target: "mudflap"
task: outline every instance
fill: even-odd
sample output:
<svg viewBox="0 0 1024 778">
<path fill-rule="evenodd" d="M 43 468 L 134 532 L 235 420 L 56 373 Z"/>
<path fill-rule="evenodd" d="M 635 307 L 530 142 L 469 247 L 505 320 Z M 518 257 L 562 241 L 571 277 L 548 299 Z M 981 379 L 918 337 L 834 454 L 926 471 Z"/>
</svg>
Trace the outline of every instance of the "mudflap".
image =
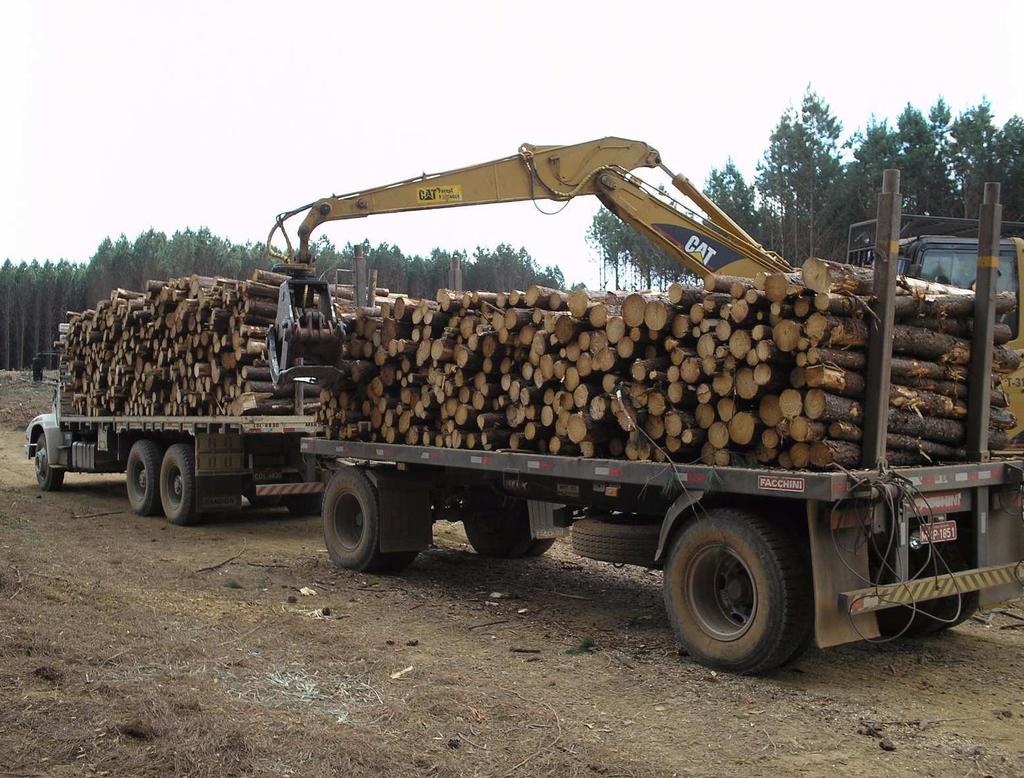
<svg viewBox="0 0 1024 778">
<path fill-rule="evenodd" d="M 990 492 L 988 515 L 975 515 L 975 529 L 978 549 L 977 566 L 1003 565 L 1024 560 L 1024 532 L 1021 505 L 1024 494 L 1024 487 L 1021 483 L 1023 474 L 1019 468 L 1007 466 L 1007 483 L 1001 491 L 978 489 L 979 493 Z M 1021 562 L 1014 580 L 981 589 L 979 602 L 984 607 L 990 607 L 1024 595 L 1024 562 Z"/>
<path fill-rule="evenodd" d="M 832 529 L 832 518 L 827 505 L 814 500 L 806 502 L 813 578 L 815 612 L 815 636 L 818 647 L 825 648 L 850 642 L 878 638 L 880 634 L 875 613 L 852 614 L 838 607 L 839 597 L 843 591 L 861 586 L 869 576 L 867 545 L 855 542 L 861 530 L 856 526 L 842 526 Z M 843 560 L 837 559 L 837 551 L 843 555 Z"/>
<path fill-rule="evenodd" d="M 528 513 L 532 539 L 549 539 L 569 536 L 570 532 L 571 519 L 567 506 L 533 500 L 528 500 Z"/>
<path fill-rule="evenodd" d="M 196 504 L 197 510 L 201 512 L 215 512 L 241 510 L 242 475 L 199 475 L 196 480 L 197 487 Z"/>
<path fill-rule="evenodd" d="M 200 433 L 195 436 L 196 481 L 197 485 L 196 507 L 199 512 L 214 512 L 240 510 L 243 484 L 243 480 L 248 473 L 245 464 L 245 449 L 243 437 L 237 434 L 220 434 Z"/>
<path fill-rule="evenodd" d="M 384 468 L 370 468 L 365 471 L 367 476 L 375 486 L 378 494 L 381 523 L 379 546 L 382 552 L 421 551 L 426 549 L 432 544 L 432 531 L 433 515 L 430 489 L 431 481 L 416 474 Z"/>
</svg>

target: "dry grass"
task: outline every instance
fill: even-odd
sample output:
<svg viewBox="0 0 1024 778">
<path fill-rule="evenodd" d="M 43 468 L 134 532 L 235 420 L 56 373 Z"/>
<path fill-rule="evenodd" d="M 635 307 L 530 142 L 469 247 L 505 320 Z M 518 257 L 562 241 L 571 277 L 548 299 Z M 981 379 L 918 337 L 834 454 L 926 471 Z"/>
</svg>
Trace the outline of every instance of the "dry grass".
<svg viewBox="0 0 1024 778">
<path fill-rule="evenodd" d="M 48 410 L 51 405 L 53 390 L 48 384 L 37 384 L 31 381 L 31 374 L 26 371 L 0 371 L 0 429 L 9 430 L 22 430 L 33 417 Z"/>
</svg>

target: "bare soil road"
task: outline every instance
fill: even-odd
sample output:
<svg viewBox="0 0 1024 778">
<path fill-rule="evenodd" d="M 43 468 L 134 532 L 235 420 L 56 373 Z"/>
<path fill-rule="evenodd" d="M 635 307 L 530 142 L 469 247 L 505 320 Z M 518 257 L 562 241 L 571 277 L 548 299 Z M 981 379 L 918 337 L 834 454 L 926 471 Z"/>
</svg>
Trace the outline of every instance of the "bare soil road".
<svg viewBox="0 0 1024 778">
<path fill-rule="evenodd" d="M 22 450 L 21 423 L 48 399 L 0 375 L 0 657 L 0 775 L 484 775 L 492 776 L 810 775 L 1024 775 L 1024 608 L 1004 607 L 937 638 L 876 646 L 860 645 L 809 653 L 794 665 L 760 679 L 716 674 L 679 655 L 661 605 L 661 574 L 580 560 L 559 544 L 543 558 L 505 563 L 472 554 L 458 525 L 438 525 L 434 543 L 400 578 L 334 571 L 322 546 L 318 518 L 294 519 L 284 512 L 248 510 L 216 517 L 200 527 L 180 528 L 129 513 L 120 477 L 70 475 L 64 493 L 40 494 Z"/>
</svg>

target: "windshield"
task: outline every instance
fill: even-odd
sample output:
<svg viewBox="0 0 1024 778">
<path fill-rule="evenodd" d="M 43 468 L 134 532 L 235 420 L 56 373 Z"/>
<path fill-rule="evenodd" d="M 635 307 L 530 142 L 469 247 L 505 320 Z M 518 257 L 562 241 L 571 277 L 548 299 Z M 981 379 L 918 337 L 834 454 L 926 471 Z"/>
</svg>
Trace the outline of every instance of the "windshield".
<svg viewBox="0 0 1024 778">
<path fill-rule="evenodd" d="M 966 289 L 973 288 L 976 276 L 977 254 L 973 249 L 936 248 L 925 249 L 918 277 L 924 280 L 951 285 Z M 1018 281 L 1015 257 L 1012 248 L 1001 250 L 997 287 L 998 292 L 1008 291 L 1018 298 Z M 1018 333 L 1016 310 L 998 317 L 997 320 L 1009 325 L 1014 339 Z"/>
</svg>

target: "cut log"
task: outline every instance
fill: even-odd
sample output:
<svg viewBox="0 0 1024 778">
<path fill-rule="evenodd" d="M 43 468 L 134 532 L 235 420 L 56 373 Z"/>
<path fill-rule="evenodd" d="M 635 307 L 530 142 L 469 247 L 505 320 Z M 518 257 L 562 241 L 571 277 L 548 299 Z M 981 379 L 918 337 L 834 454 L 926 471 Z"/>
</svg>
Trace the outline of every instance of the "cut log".
<svg viewBox="0 0 1024 778">
<path fill-rule="evenodd" d="M 873 293 L 873 270 L 811 257 L 807 259 L 801 267 L 800 274 L 803 285 L 815 292 L 822 293 L 838 292 L 870 297 Z M 961 296 L 973 296 L 972 292 L 957 287 L 914 279 L 901 276 L 899 280 L 899 288 L 906 294 Z"/>
</svg>

